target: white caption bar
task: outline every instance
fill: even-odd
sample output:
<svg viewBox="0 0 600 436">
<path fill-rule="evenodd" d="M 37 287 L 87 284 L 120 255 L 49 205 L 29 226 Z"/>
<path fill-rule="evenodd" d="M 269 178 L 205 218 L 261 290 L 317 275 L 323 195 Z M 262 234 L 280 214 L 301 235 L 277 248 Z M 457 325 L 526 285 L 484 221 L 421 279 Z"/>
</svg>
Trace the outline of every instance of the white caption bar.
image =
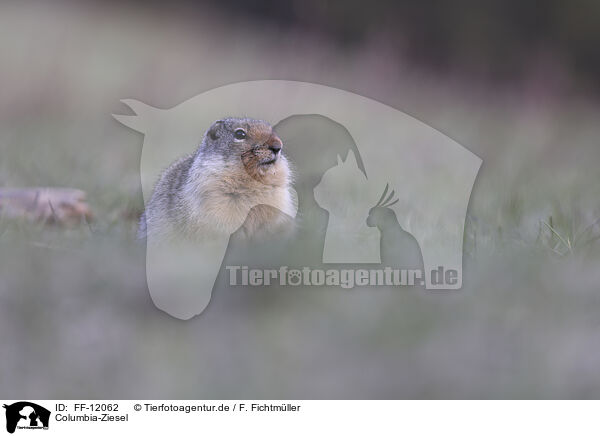
<svg viewBox="0 0 600 436">
<path fill-rule="evenodd" d="M 69 401 L 5 400 L 2 426 L 18 435 L 37 434 L 30 431 L 45 428 L 44 435 L 166 434 L 214 431 L 218 434 L 240 434 L 281 435 L 282 431 L 288 434 L 341 434 L 350 435 L 381 434 L 459 435 L 527 435 L 543 433 L 547 435 L 582 434 L 598 434 L 597 414 L 600 407 L 600 401 L 357 401 L 92 401 Z"/>
</svg>

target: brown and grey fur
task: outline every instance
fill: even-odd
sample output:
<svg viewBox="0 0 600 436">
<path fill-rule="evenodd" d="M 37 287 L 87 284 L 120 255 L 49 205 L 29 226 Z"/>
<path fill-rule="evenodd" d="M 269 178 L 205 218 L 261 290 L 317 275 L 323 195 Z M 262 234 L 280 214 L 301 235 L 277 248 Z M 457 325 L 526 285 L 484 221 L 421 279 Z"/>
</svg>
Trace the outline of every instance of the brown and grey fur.
<svg viewBox="0 0 600 436">
<path fill-rule="evenodd" d="M 217 235 L 229 235 L 242 226 L 245 235 L 251 237 L 259 234 L 274 233 L 290 226 L 291 217 L 295 216 L 295 206 L 291 192 L 291 173 L 287 159 L 281 152 L 282 142 L 267 122 L 245 118 L 227 118 L 215 122 L 207 131 L 198 149 L 193 153 L 177 161 L 164 171 L 155 186 L 152 196 L 140 221 L 139 234 L 142 238 L 147 235 L 167 236 L 178 235 L 187 238 L 201 239 L 206 236 Z M 246 139 L 235 139 L 234 132 L 241 128 L 246 134 Z"/>
</svg>

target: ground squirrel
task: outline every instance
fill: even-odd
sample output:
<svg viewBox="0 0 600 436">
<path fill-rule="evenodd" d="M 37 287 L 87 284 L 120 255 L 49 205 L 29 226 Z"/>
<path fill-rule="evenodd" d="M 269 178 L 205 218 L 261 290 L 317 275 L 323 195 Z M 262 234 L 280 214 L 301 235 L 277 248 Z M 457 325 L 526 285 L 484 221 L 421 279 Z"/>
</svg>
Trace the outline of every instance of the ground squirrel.
<svg viewBox="0 0 600 436">
<path fill-rule="evenodd" d="M 227 118 L 215 122 L 206 132 L 200 145 L 194 153 L 177 161 L 164 171 L 156 184 L 151 198 L 140 220 L 139 236 L 156 235 L 161 236 L 177 234 L 187 238 L 201 238 L 205 236 L 232 234 L 242 226 L 244 235 L 252 237 L 258 234 L 275 232 L 290 225 L 291 217 L 295 216 L 295 206 L 291 191 L 291 174 L 287 158 L 281 153 L 283 143 L 267 122 L 246 118 Z"/>
</svg>

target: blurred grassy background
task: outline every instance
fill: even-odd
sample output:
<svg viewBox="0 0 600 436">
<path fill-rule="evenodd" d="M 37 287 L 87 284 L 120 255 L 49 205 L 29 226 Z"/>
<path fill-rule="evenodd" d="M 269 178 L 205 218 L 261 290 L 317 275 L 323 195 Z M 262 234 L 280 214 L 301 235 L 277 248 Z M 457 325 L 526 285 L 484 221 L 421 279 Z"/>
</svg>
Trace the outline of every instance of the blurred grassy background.
<svg viewBox="0 0 600 436">
<path fill-rule="evenodd" d="M 429 6 L 390 1 L 377 6 L 360 2 L 260 2 L 253 8 L 240 1 L 229 0 L 219 6 L 195 3 L 3 2 L 0 6 L 0 186 L 67 186 L 86 190 L 97 218 L 89 227 L 65 230 L 0 220 L 0 396 L 7 398 L 535 398 L 600 398 L 600 277 L 598 244 L 600 209 L 598 62 L 597 2 L 549 2 L 535 8 L 533 2 L 434 2 Z M 187 323 L 173 319 L 154 308 L 145 285 L 144 249 L 134 242 L 136 216 L 142 210 L 139 170 L 142 137 L 111 119 L 111 113 L 127 111 L 118 100 L 131 97 L 159 107 L 170 107 L 201 92 L 226 83 L 269 78 L 307 81 L 333 86 L 373 98 L 411 114 L 463 144 L 485 160 L 472 195 L 465 239 L 464 289 L 454 293 L 383 289 L 288 292 L 281 296 L 236 288 L 217 293 L 205 314 Z"/>
</svg>

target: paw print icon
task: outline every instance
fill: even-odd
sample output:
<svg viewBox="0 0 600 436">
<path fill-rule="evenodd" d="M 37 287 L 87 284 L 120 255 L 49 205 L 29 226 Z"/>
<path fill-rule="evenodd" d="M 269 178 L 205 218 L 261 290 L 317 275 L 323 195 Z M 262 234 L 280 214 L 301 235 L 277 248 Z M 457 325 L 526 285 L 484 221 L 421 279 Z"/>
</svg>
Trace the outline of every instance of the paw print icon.
<svg viewBox="0 0 600 436">
<path fill-rule="evenodd" d="M 296 286 L 300 285 L 302 282 L 302 276 L 300 271 L 298 270 L 289 270 L 287 274 L 287 282 L 289 285 Z"/>
</svg>

